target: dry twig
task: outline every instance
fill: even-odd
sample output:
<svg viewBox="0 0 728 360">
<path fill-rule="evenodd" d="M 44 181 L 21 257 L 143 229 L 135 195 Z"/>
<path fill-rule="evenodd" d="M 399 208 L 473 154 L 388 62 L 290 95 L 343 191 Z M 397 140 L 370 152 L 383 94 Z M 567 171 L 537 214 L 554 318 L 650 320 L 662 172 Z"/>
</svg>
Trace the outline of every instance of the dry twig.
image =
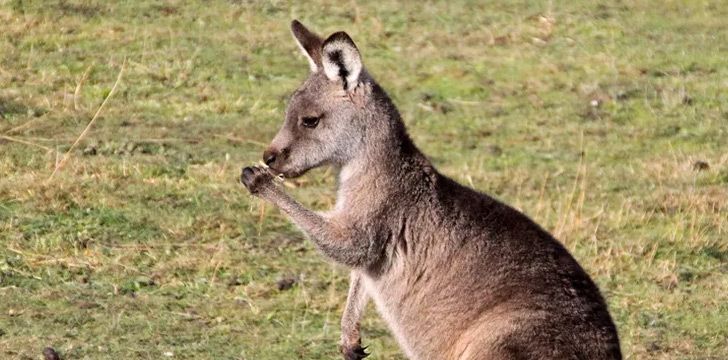
<svg viewBox="0 0 728 360">
<path fill-rule="evenodd" d="M 82 139 L 83 139 L 97 119 L 106 104 L 111 97 L 114 93 L 122 77 L 124 70 L 126 66 L 126 60 L 125 60 L 120 70 L 116 80 L 111 90 L 107 95 L 86 127 L 81 133 L 76 140 L 67 151 L 64 155 L 62 159 L 57 163 L 52 173 L 47 180 L 46 183 L 50 182 L 58 171 L 63 167 L 69 158 L 71 153 Z"/>
</svg>

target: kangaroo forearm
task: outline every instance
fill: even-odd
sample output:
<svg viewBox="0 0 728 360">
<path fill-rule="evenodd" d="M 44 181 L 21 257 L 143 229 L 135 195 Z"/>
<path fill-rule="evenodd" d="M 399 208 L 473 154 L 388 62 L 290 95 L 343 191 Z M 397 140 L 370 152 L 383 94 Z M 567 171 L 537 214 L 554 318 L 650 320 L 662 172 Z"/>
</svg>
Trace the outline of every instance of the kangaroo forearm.
<svg viewBox="0 0 728 360">
<path fill-rule="evenodd" d="M 295 225 L 308 234 L 313 242 L 322 253 L 335 261 L 350 267 L 360 267 L 368 265 L 376 260 L 376 254 L 366 236 L 355 228 L 339 224 L 333 219 L 328 219 L 306 208 L 287 194 L 281 191 L 277 191 L 266 198 L 276 205 L 291 218 Z"/>
<path fill-rule="evenodd" d="M 342 340 L 344 338 L 358 341 L 359 335 L 359 325 L 361 317 L 368 300 L 368 297 L 363 286 L 361 276 L 357 271 L 352 271 L 350 275 L 350 282 L 346 305 L 341 319 L 342 335 Z"/>
<path fill-rule="evenodd" d="M 347 300 L 341 320 L 341 333 L 340 348 L 343 354 L 348 355 L 347 358 L 357 358 L 353 355 L 365 356 L 364 350 L 361 346 L 360 325 L 360 320 L 369 297 L 366 293 L 362 283 L 361 274 L 356 271 L 352 271 L 350 277 L 350 282 Z"/>
</svg>

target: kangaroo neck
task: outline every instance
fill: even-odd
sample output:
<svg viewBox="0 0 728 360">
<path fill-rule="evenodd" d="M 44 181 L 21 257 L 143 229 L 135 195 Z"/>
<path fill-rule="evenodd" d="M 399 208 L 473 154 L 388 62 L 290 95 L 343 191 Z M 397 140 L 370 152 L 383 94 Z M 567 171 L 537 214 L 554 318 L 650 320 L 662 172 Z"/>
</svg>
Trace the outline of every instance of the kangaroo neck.
<svg viewBox="0 0 728 360">
<path fill-rule="evenodd" d="M 394 129 L 389 129 L 388 136 L 377 139 L 367 139 L 360 154 L 352 159 L 342 166 L 339 176 L 339 189 L 374 191 L 381 193 L 399 192 L 414 172 L 432 171 L 430 163 L 414 144 L 406 133 L 402 124 L 395 124 Z"/>
<path fill-rule="evenodd" d="M 364 136 L 359 152 L 342 166 L 339 176 L 339 194 L 343 195 L 347 192 L 350 198 L 353 192 L 361 192 L 367 194 L 375 192 L 379 195 L 399 195 L 413 186 L 417 186 L 416 182 L 425 177 L 419 175 L 423 173 L 430 174 L 435 172 L 430 163 L 414 144 L 407 133 L 405 126 L 395 105 L 386 93 L 376 82 L 372 81 L 369 85 L 371 89 L 371 106 L 364 116 L 370 116 L 363 120 L 369 125 L 364 128 Z"/>
</svg>

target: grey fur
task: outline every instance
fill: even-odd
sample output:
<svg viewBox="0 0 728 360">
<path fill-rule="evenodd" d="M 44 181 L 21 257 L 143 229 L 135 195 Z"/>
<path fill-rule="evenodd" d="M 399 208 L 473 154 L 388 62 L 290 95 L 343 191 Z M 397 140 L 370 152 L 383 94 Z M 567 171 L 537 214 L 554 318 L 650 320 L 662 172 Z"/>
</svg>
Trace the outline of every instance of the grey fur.
<svg viewBox="0 0 728 360">
<path fill-rule="evenodd" d="M 291 98 L 283 126 L 264 155 L 272 171 L 259 167 L 244 168 L 240 179 L 252 193 L 280 207 L 325 256 L 352 269 L 351 286 L 342 321 L 341 352 L 347 360 L 363 358 L 359 334 L 359 319 L 369 296 L 409 359 L 622 359 L 618 335 L 598 288 L 562 245 L 522 213 L 486 195 L 466 187 L 439 173 L 409 139 L 399 113 L 389 98 L 363 67 L 359 51 L 346 33 L 337 33 L 323 41 L 296 21 L 291 25 L 295 37 L 316 69 Z M 273 172 L 295 177 L 324 164 L 340 168 L 337 202 L 333 210 L 322 214 L 308 210 L 273 183 Z M 336 41 L 337 59 L 329 58 L 324 44 Z M 328 65 L 344 67 L 335 72 L 317 70 Z M 320 44 L 324 48 L 311 50 L 310 44 Z"/>
</svg>

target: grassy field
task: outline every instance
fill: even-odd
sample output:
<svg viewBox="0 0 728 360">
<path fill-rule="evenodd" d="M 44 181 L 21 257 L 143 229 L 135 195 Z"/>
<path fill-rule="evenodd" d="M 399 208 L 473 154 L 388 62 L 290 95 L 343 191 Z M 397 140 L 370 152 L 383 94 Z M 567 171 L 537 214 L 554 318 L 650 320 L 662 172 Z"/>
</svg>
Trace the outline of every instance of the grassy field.
<svg viewBox="0 0 728 360">
<path fill-rule="evenodd" d="M 362 48 L 365 64 L 396 101 L 416 142 L 443 172 L 520 208 L 562 240 L 600 285 L 617 322 L 625 355 L 632 359 L 727 359 L 728 351 L 728 3 L 722 1 L 544 2 L 525 1 L 421 3 L 316 1 L 311 4 L 276 2 L 38 1 L 0 0 L 0 359 L 40 359 L 43 347 L 54 347 L 64 359 L 337 359 L 338 319 L 346 294 L 347 270 L 327 263 L 279 212 L 248 196 L 236 180 L 241 166 L 256 162 L 281 123 L 287 98 L 309 71 L 288 30 L 290 19 L 297 18 L 323 34 L 345 29 Z M 323 168 L 289 184 L 294 196 L 313 208 L 323 209 L 334 203 L 334 170 Z M 376 359 L 404 359 L 372 306 L 363 321 L 364 341 Z M 96 121 L 56 175 L 51 174 L 107 96 L 123 67 L 120 83 Z"/>
</svg>

